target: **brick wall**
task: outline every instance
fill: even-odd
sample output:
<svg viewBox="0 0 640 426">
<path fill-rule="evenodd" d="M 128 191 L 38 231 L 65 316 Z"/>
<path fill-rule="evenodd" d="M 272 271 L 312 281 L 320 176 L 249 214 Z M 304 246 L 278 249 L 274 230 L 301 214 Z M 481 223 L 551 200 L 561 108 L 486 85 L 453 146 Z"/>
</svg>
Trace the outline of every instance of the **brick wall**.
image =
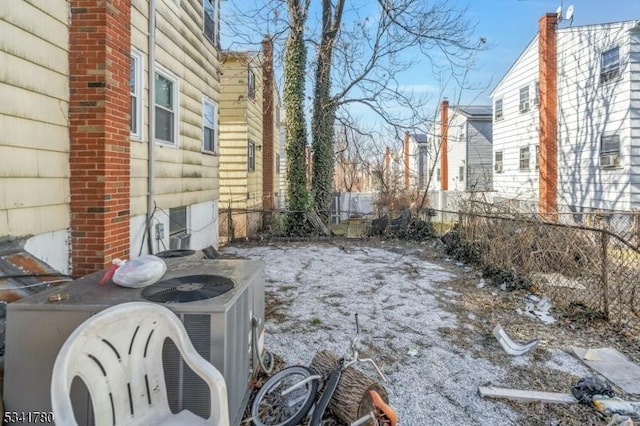
<svg viewBox="0 0 640 426">
<path fill-rule="evenodd" d="M 273 59 L 273 45 L 271 40 L 266 39 L 262 41 L 263 58 L 262 65 L 263 85 L 263 200 L 265 209 L 269 210 L 273 209 L 275 205 L 274 182 L 275 164 L 274 129 L 275 111 L 274 86 Z"/>
<path fill-rule="evenodd" d="M 70 159 L 72 271 L 74 275 L 83 275 L 100 269 L 117 257 L 129 257 L 130 181 L 129 115 L 130 111 L 129 78 L 130 68 L 130 0 L 70 0 L 71 17 L 69 53 L 70 79 Z"/>
<path fill-rule="evenodd" d="M 557 114 L 557 47 L 556 36 L 557 14 L 551 13 L 543 16 L 539 21 L 539 126 L 539 153 L 540 157 L 539 176 L 539 210 L 542 215 L 554 215 L 557 211 L 557 129 L 558 125 Z"/>
</svg>

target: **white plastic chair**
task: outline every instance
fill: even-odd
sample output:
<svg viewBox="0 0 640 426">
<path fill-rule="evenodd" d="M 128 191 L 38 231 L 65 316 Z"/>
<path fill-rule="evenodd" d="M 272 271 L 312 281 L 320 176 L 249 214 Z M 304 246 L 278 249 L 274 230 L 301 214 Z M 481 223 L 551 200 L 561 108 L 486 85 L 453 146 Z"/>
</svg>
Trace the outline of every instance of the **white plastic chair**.
<svg viewBox="0 0 640 426">
<path fill-rule="evenodd" d="M 54 366 L 51 385 L 51 399 L 56 425 L 78 425 L 74 416 L 70 394 L 72 381 L 77 375 L 84 383 L 92 397 L 95 425 L 208 425 L 229 426 L 226 384 L 221 373 L 195 350 L 182 323 L 172 311 L 160 305 L 144 302 L 131 302 L 117 305 L 101 312 L 82 323 L 68 338 L 58 354 Z M 162 359 L 162 349 L 165 338 L 170 338 L 179 350 L 185 363 L 208 384 L 211 397 L 210 416 L 207 420 L 187 410 L 172 414 L 168 403 Z"/>
</svg>

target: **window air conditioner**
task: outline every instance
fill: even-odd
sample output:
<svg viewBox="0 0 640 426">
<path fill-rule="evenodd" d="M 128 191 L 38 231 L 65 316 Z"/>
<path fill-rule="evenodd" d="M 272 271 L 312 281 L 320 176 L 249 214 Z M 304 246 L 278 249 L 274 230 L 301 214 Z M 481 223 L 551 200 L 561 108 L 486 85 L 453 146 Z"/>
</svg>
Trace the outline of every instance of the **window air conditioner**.
<svg viewBox="0 0 640 426">
<path fill-rule="evenodd" d="M 494 168 L 495 172 L 500 173 L 502 173 L 502 165 L 500 164 L 495 164 Z"/>
<path fill-rule="evenodd" d="M 525 102 L 521 102 L 520 105 L 520 112 L 525 112 L 529 110 L 529 102 L 527 101 Z"/>
<path fill-rule="evenodd" d="M 614 154 L 605 154 L 600 156 L 600 166 L 603 167 L 616 167 L 620 165 L 620 160 L 618 155 Z"/>
<path fill-rule="evenodd" d="M 170 236 L 170 249 L 174 250 L 185 249 L 190 249 L 190 242 L 191 234 L 187 233 L 181 233 L 176 235 Z"/>
</svg>

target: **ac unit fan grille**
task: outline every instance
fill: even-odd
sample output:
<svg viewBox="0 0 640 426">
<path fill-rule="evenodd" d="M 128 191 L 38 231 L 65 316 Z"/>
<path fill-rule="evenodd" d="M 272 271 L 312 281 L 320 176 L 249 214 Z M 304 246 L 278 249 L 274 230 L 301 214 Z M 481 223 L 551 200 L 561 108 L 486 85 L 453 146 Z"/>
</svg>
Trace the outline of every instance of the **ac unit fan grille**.
<svg viewBox="0 0 640 426">
<path fill-rule="evenodd" d="M 227 292 L 234 287 L 234 282 L 229 278 L 217 275 L 212 275 L 203 274 L 199 275 L 191 275 L 178 277 L 160 281 L 145 288 L 142 292 L 142 296 L 147 300 L 159 303 L 177 303 L 188 302 L 211 299 Z"/>
</svg>

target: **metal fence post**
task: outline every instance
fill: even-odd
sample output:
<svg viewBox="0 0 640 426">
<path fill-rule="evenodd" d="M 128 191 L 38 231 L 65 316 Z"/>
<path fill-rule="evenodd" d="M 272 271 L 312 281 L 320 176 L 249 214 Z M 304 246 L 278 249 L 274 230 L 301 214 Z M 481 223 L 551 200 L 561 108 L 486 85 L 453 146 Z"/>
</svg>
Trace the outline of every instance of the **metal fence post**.
<svg viewBox="0 0 640 426">
<path fill-rule="evenodd" d="M 608 321 L 610 317 L 609 283 L 608 280 L 608 256 L 607 251 L 609 239 L 608 233 L 601 229 L 601 279 L 603 291 L 603 303 L 604 313 Z"/>
</svg>

